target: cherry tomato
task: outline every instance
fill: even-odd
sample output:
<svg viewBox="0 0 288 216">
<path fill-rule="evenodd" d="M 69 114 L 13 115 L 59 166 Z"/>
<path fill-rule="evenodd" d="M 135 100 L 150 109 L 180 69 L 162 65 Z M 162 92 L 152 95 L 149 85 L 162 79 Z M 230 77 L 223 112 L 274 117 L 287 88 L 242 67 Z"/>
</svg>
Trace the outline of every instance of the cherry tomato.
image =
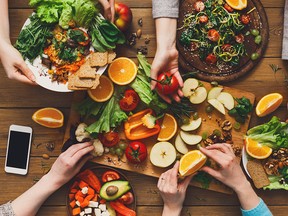
<svg viewBox="0 0 288 216">
<path fill-rule="evenodd" d="M 229 13 L 230 11 L 230 13 L 234 11 L 233 8 L 232 8 L 226 3 L 225 2 L 224 7 Z"/>
<path fill-rule="evenodd" d="M 169 72 L 163 72 L 165 73 L 160 73 L 157 78 L 157 84 L 156 86 L 159 92 L 166 95 L 176 92 L 178 89 L 179 85 L 178 81 L 174 75 L 173 75 Z"/>
<path fill-rule="evenodd" d="M 102 176 L 102 182 L 106 182 L 114 180 L 120 179 L 120 177 L 118 173 L 114 171 L 106 171 Z"/>
<path fill-rule="evenodd" d="M 245 25 L 247 25 L 250 21 L 250 16 L 247 14 L 242 14 L 240 18 L 241 22 Z"/>
<path fill-rule="evenodd" d="M 208 54 L 208 55 L 205 60 L 206 63 L 209 64 L 215 64 L 217 61 L 217 57 L 212 53 Z"/>
<path fill-rule="evenodd" d="M 199 17 L 199 22 L 202 23 L 207 23 L 208 21 L 208 17 L 205 15 L 203 15 Z"/>
<path fill-rule="evenodd" d="M 203 2 L 201 1 L 196 1 L 193 5 L 194 9 L 198 12 L 203 11 L 205 8 L 205 6 Z"/>
<path fill-rule="evenodd" d="M 110 147 L 114 146 L 120 141 L 119 134 L 117 132 L 111 131 L 110 132 L 104 133 L 99 134 L 98 137 L 102 144 L 106 147 Z"/>
<path fill-rule="evenodd" d="M 230 52 L 231 48 L 231 45 L 229 44 L 223 44 L 221 47 L 222 50 L 226 52 Z"/>
<path fill-rule="evenodd" d="M 135 109 L 139 103 L 140 99 L 138 95 L 134 90 L 130 89 L 129 89 L 124 92 L 124 96 L 119 102 L 120 108 L 125 111 L 131 111 Z"/>
<path fill-rule="evenodd" d="M 235 41 L 238 43 L 243 43 L 244 41 L 244 35 L 242 34 L 237 35 L 235 37 Z"/>
<path fill-rule="evenodd" d="M 208 39 L 214 42 L 217 42 L 219 40 L 220 36 L 217 30 L 213 29 L 210 29 L 208 32 Z"/>
<path fill-rule="evenodd" d="M 126 193 L 119 198 L 119 201 L 126 205 L 132 204 L 134 200 L 134 197 L 132 193 L 130 192 L 128 192 Z"/>
<path fill-rule="evenodd" d="M 147 148 L 145 144 L 139 141 L 133 141 L 132 143 L 131 141 L 125 151 L 125 154 L 128 161 L 132 163 L 137 164 L 143 162 L 147 157 Z"/>
</svg>

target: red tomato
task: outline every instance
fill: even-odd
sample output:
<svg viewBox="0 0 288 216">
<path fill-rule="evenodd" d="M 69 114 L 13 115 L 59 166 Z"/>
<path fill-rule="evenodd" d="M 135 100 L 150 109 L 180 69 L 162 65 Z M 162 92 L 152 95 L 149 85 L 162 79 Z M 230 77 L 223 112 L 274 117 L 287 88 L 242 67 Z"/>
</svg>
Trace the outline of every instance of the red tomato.
<svg viewBox="0 0 288 216">
<path fill-rule="evenodd" d="M 244 35 L 242 34 L 237 35 L 235 37 L 235 41 L 238 43 L 243 43 L 244 41 Z"/>
<path fill-rule="evenodd" d="M 137 164 L 143 162 L 147 157 L 147 148 L 145 144 L 139 141 L 133 141 L 132 143 L 131 141 L 125 151 L 125 154 L 128 161 L 132 163 Z"/>
<path fill-rule="evenodd" d="M 120 177 L 118 173 L 114 171 L 106 171 L 102 176 L 102 182 L 106 182 L 114 180 L 120 179 Z"/>
<path fill-rule="evenodd" d="M 202 23 L 207 23 L 208 21 L 208 17 L 204 15 L 203 15 L 199 17 L 199 22 Z"/>
<path fill-rule="evenodd" d="M 140 99 L 138 95 L 134 90 L 130 89 L 129 89 L 124 92 L 124 96 L 119 102 L 120 108 L 125 111 L 131 111 L 135 109 L 139 103 Z"/>
<path fill-rule="evenodd" d="M 230 13 L 234 11 L 233 8 L 232 8 L 226 3 L 225 2 L 224 7 L 229 13 L 230 11 Z"/>
<path fill-rule="evenodd" d="M 213 29 L 210 29 L 208 32 L 208 39 L 214 42 L 217 42 L 219 40 L 220 36 L 217 30 Z"/>
<path fill-rule="evenodd" d="M 116 145 L 120 140 L 120 138 L 117 132 L 111 131 L 110 132 L 104 133 L 99 134 L 98 137 L 102 144 L 106 147 L 111 147 Z"/>
<path fill-rule="evenodd" d="M 159 92 L 166 95 L 176 92 L 178 89 L 179 85 L 178 81 L 174 75 L 173 75 L 169 72 L 163 72 L 165 73 L 160 73 L 157 78 L 157 84 L 156 86 Z"/>
<path fill-rule="evenodd" d="M 241 22 L 245 25 L 247 25 L 250 21 L 250 16 L 247 14 L 242 14 L 240 18 Z"/>
<path fill-rule="evenodd" d="M 215 64 L 217 61 L 217 57 L 212 53 L 208 54 L 208 55 L 205 60 L 206 63 L 209 64 Z"/>
<path fill-rule="evenodd" d="M 198 12 L 203 11 L 205 8 L 205 6 L 203 2 L 201 1 L 196 1 L 193 5 L 194 9 Z"/>
<path fill-rule="evenodd" d="M 132 193 L 130 192 L 128 192 L 126 193 L 119 198 L 119 201 L 126 205 L 132 204 L 134 200 L 134 197 Z"/>
<path fill-rule="evenodd" d="M 221 47 L 222 50 L 226 52 L 230 52 L 231 48 L 231 45 L 229 44 L 223 44 Z"/>
</svg>

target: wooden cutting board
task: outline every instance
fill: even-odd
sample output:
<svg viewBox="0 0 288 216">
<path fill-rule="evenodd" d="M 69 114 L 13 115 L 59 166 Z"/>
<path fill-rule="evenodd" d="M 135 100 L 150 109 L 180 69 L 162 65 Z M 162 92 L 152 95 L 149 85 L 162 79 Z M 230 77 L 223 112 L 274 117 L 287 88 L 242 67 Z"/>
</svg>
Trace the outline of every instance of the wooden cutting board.
<svg viewBox="0 0 288 216">
<path fill-rule="evenodd" d="M 254 10 L 250 13 L 249 13 L 251 20 L 244 32 L 245 33 L 251 29 L 259 29 L 260 33 L 262 37 L 262 41 L 260 45 L 256 45 L 254 42 L 254 36 L 250 35 L 245 36 L 244 44 L 248 55 L 246 56 L 242 56 L 238 65 L 231 67 L 218 67 L 215 65 L 209 65 L 202 61 L 197 54 L 197 51 L 193 52 L 189 51 L 179 43 L 179 39 L 184 29 L 178 30 L 177 33 L 177 48 L 179 51 L 179 63 L 184 72 L 189 72 L 193 71 L 198 72 L 196 75 L 199 79 L 209 81 L 217 81 L 222 83 L 231 81 L 236 79 L 242 76 L 247 73 L 256 65 L 257 65 L 264 53 L 268 43 L 269 35 L 269 29 L 267 17 L 263 6 L 259 0 L 249 0 L 247 8 L 240 12 L 240 14 L 244 14 L 251 10 Z M 183 0 L 180 5 L 180 9 L 178 23 L 178 29 L 182 26 L 185 15 L 191 13 L 193 10 L 193 3 L 197 0 Z M 256 52 L 259 54 L 259 58 L 253 62 L 250 58 L 251 54 Z"/>
<path fill-rule="evenodd" d="M 148 154 L 147 160 L 143 163 L 136 165 L 129 163 L 124 155 L 120 160 L 115 156 L 109 154 L 105 154 L 105 155 L 101 157 L 95 158 L 92 161 L 96 163 L 113 167 L 130 171 L 158 178 L 161 174 L 170 168 L 160 168 L 153 166 L 150 162 Z M 206 113 L 205 108 L 208 104 L 205 100 L 202 104 L 195 106 L 200 117 L 203 118 L 201 127 L 194 133 L 200 135 L 204 132 L 210 134 L 212 133 L 214 129 L 219 129 L 221 130 L 217 122 L 218 121 L 229 120 L 232 124 L 236 121 L 227 114 L 224 117 L 219 111 L 215 110 L 209 115 Z M 250 114 L 245 123 L 241 127 L 238 131 L 232 129 L 232 138 L 234 145 L 240 147 L 242 150 L 243 142 L 243 136 L 246 132 L 248 128 L 251 116 Z M 69 117 L 65 134 L 64 138 L 64 142 L 69 138 L 70 134 L 70 128 L 72 125 L 76 125 L 80 123 L 80 117 L 76 111 L 72 107 Z M 250 100 L 253 105 L 255 100 L 255 95 L 251 93 L 245 91 L 234 89 L 235 88 L 224 87 L 223 91 L 231 93 L 233 97 L 238 98 L 244 96 Z M 215 180 L 211 182 L 208 189 L 224 193 L 233 193 L 230 189 L 221 183 Z M 87 97 L 86 92 L 82 91 L 76 91 L 74 94 L 73 102 L 78 103 Z M 151 148 L 157 141 L 157 137 L 152 137 L 141 141 L 147 145 L 148 153 L 149 154 Z M 202 187 L 200 183 L 192 180 L 191 185 L 199 187 Z M 202 82 L 208 91 L 211 87 L 210 83 Z M 196 148 L 196 146 L 188 146 L 191 150 Z M 174 144 L 175 135 L 174 137 L 170 142 Z M 239 164 L 240 162 L 240 156 L 239 158 Z"/>
</svg>

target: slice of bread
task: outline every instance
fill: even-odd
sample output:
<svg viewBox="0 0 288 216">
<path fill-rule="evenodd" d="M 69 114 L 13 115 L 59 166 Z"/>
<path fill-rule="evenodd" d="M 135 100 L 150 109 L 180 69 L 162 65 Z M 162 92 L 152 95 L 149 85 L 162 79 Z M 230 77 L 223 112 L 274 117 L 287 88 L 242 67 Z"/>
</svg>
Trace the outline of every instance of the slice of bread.
<svg viewBox="0 0 288 216">
<path fill-rule="evenodd" d="M 116 57 L 116 53 L 114 51 L 110 50 L 109 52 L 108 50 L 108 63 L 110 64 Z"/>
<path fill-rule="evenodd" d="M 90 65 L 91 67 L 95 67 L 99 66 L 101 67 L 107 64 L 108 60 L 108 52 L 98 52 L 90 54 L 90 59 L 89 57 Z"/>
<path fill-rule="evenodd" d="M 100 83 L 99 79 L 100 81 L 100 75 L 98 74 L 96 74 L 96 76 L 93 82 L 94 83 L 92 87 L 90 88 L 92 89 L 96 89 L 97 87 Z"/>
<path fill-rule="evenodd" d="M 263 167 L 263 166 L 259 160 L 249 160 L 247 164 L 247 169 L 251 177 L 256 188 L 262 188 L 270 184 L 270 182 Z"/>
<path fill-rule="evenodd" d="M 94 79 L 96 76 L 96 69 L 91 67 L 89 63 L 89 61 L 86 61 L 80 68 L 76 73 L 80 78 L 89 78 Z"/>
</svg>

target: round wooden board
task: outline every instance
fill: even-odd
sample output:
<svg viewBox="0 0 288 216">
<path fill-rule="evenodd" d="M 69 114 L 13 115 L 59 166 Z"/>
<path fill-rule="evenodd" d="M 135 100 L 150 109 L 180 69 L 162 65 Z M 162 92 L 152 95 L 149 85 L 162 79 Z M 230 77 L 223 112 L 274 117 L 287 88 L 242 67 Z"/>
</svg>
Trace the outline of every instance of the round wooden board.
<svg viewBox="0 0 288 216">
<path fill-rule="evenodd" d="M 216 65 L 209 65 L 204 62 L 199 58 L 197 54 L 193 53 L 193 54 L 180 44 L 178 40 L 183 30 L 177 30 L 177 47 L 179 51 L 179 64 L 183 72 L 197 72 L 196 75 L 199 79 L 211 82 L 212 81 L 217 81 L 222 83 L 234 80 L 247 73 L 256 65 L 257 65 L 264 53 L 268 43 L 269 37 L 269 28 L 266 13 L 260 1 L 256 0 L 249 0 L 247 8 L 242 11 L 241 10 L 241 14 L 249 11 L 255 7 L 255 10 L 250 13 L 251 21 L 248 26 L 247 31 L 254 28 L 259 29 L 262 37 L 262 41 L 260 45 L 257 46 L 254 42 L 254 36 L 251 35 L 245 36 L 245 42 L 244 42 L 248 55 L 241 57 L 239 65 L 232 67 L 227 67 L 219 69 Z M 185 0 L 181 2 L 178 23 L 178 28 L 182 26 L 183 21 L 184 17 L 187 13 L 191 13 L 193 9 L 193 3 L 197 0 Z M 259 58 L 253 62 L 250 58 L 251 54 L 256 52 L 259 53 Z"/>
</svg>

